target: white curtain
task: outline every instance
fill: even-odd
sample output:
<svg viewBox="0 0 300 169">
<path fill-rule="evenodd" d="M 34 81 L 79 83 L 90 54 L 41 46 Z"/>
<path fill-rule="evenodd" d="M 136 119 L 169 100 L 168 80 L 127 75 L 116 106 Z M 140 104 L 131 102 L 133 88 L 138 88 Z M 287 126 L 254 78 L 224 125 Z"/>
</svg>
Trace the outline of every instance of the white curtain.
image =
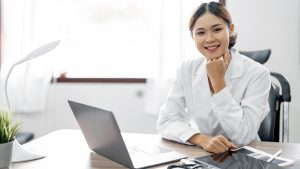
<svg viewBox="0 0 300 169">
<path fill-rule="evenodd" d="M 18 0 L 2 0 L 2 53 L 1 76 L 1 108 L 7 108 L 7 106 L 4 97 L 4 79 L 10 67 L 17 61 L 23 58 L 32 50 L 43 44 L 32 39 L 32 12 L 31 8 L 32 8 L 31 0 L 22 1 Z M 51 56 L 41 56 L 41 57 L 17 66 L 15 68 L 12 72 L 8 82 L 8 94 L 11 110 L 17 113 L 29 113 L 42 112 L 45 108 L 45 103 L 48 87 L 51 77 L 51 67 L 49 63 Z M 43 42 L 46 43 L 54 39 L 50 39 Z M 54 55 L 52 53 L 45 55 Z"/>
<path fill-rule="evenodd" d="M 176 71 L 179 66 L 181 62 L 187 59 L 191 59 L 197 57 L 201 57 L 201 54 L 197 51 L 192 38 L 188 29 L 189 19 L 192 13 L 201 3 L 205 2 L 209 2 L 211 0 L 191 0 L 187 1 L 181 0 L 162 0 L 161 39 L 161 44 L 159 66 L 157 76 L 152 78 L 147 79 L 145 97 L 145 112 L 150 114 L 157 115 L 159 112 L 162 105 L 165 101 L 170 87 L 175 76 Z"/>
<path fill-rule="evenodd" d="M 55 12 L 59 6 L 67 7 L 71 1 L 67 1 L 62 5 L 57 5 L 60 1 L 50 1 L 28 0 L 24 1 L 16 0 L 2 0 L 2 41 L 2 67 L 1 69 L 2 83 L 8 69 L 14 62 L 25 56 L 33 49 L 45 43 L 58 39 L 59 33 L 56 35 L 55 30 L 64 30 L 63 23 L 69 21 L 68 16 L 57 16 L 63 13 Z M 160 57 L 156 76 L 148 79 L 147 82 L 145 111 L 152 114 L 158 114 L 160 108 L 165 100 L 177 68 L 184 59 L 194 57 L 199 57 L 199 53 L 195 49 L 193 42 L 189 34 L 188 25 L 188 20 L 193 10 L 205 0 L 191 0 L 187 1 L 181 0 L 161 0 L 161 4 L 162 8 L 153 9 L 153 11 L 157 10 L 161 10 L 162 14 L 160 25 L 160 49 L 159 53 Z M 60 49 L 56 49 L 50 53 L 18 66 L 14 69 L 9 80 L 8 87 L 8 92 L 12 108 L 19 112 L 40 112 L 44 110 L 48 86 L 51 76 L 51 66 L 55 61 L 55 55 Z M 39 17 L 33 14 L 45 9 L 53 9 L 47 18 Z M 5 106 L 3 98 L 1 102 L 2 107 Z M 60 36 L 66 36 L 67 32 L 60 31 L 65 34 Z M 33 23 L 35 18 L 39 24 Z M 38 5 L 39 9 L 32 9 Z M 57 57 L 58 64 L 61 63 Z M 54 15 L 56 19 L 52 18 Z"/>
</svg>

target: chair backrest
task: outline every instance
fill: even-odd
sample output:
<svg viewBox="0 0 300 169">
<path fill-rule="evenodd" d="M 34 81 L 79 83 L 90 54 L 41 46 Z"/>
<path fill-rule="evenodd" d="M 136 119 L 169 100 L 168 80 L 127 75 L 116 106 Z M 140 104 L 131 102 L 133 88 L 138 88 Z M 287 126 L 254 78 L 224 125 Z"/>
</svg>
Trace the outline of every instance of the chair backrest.
<svg viewBox="0 0 300 169">
<path fill-rule="evenodd" d="M 246 56 L 262 64 L 264 64 L 269 58 L 271 53 L 271 49 L 262 49 L 264 50 L 248 51 L 239 51 L 241 54 Z"/>
<path fill-rule="evenodd" d="M 288 124 L 288 104 L 283 104 L 283 112 L 281 108 L 282 103 L 286 103 L 291 101 L 290 88 L 289 84 L 286 78 L 282 75 L 278 73 L 271 72 L 271 76 L 278 80 L 279 84 L 272 81 L 269 97 L 269 104 L 270 110 L 268 114 L 262 122 L 259 129 L 258 133 L 262 141 L 266 141 L 279 142 L 280 140 L 280 116 L 284 117 L 283 118 L 282 127 L 282 142 L 288 142 L 288 131 L 289 133 Z M 271 49 L 263 49 L 265 50 L 247 51 L 240 51 L 240 53 L 262 64 L 264 64 L 269 58 L 271 53 Z"/>
<path fill-rule="evenodd" d="M 280 107 L 277 106 L 281 105 L 278 103 L 278 99 L 280 95 L 280 91 L 279 87 L 273 84 L 272 84 L 269 95 L 269 103 L 270 111 L 262 122 L 259 129 L 258 133 L 262 141 L 266 141 L 279 142 L 279 135 L 280 129 L 279 131 L 280 115 Z"/>
</svg>

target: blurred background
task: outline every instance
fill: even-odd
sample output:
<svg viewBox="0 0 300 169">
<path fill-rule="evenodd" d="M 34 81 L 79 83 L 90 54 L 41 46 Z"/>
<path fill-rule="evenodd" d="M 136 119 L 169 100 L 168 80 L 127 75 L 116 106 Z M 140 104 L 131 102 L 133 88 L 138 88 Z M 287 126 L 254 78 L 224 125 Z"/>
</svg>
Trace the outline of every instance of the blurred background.
<svg viewBox="0 0 300 169">
<path fill-rule="evenodd" d="M 113 111 L 122 131 L 127 132 L 156 133 L 155 125 L 160 106 L 164 101 L 169 87 L 177 68 L 183 60 L 189 59 L 201 56 L 195 48 L 188 29 L 189 18 L 195 8 L 205 1 L 201 0 L 25 0 L 1 0 L 1 107 L 5 107 L 3 91 L 3 80 L 10 66 L 15 62 L 39 46 L 54 40 L 61 40 L 60 44 L 56 49 L 45 55 L 16 67 L 10 77 L 8 91 L 12 109 L 23 119 L 23 131 L 33 132 L 36 138 L 58 129 L 73 128 L 79 128 L 66 100 L 73 100 Z M 269 60 L 265 65 L 269 70 L 281 73 L 287 77 L 291 86 L 292 101 L 290 105 L 290 130 L 289 141 L 300 143 L 300 136 L 297 131 L 300 127 L 300 103 L 300 71 L 300 0 L 243 0 L 239 1 L 225 0 L 226 5 L 231 14 L 238 36 L 238 41 L 235 48 L 239 50 L 257 50 L 269 48 L 273 51 Z"/>
</svg>

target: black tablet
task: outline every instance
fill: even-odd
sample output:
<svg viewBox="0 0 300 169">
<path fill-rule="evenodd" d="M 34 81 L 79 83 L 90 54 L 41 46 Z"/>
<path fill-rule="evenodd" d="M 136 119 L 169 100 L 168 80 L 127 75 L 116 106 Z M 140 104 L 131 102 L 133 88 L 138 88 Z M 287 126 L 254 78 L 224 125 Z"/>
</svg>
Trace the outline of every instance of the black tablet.
<svg viewBox="0 0 300 169">
<path fill-rule="evenodd" d="M 236 151 L 230 151 L 219 154 L 194 158 L 193 161 L 200 164 L 204 164 L 208 167 L 205 168 L 215 169 L 219 169 L 217 168 L 224 169 L 281 169 L 284 167 L 278 166 L 278 164 L 286 162 L 278 159 L 274 159 L 271 163 L 267 162 L 267 157 L 263 157 L 263 155 L 259 154 L 260 158 L 256 158 L 253 153 L 253 152 L 245 148 L 242 148 Z M 263 159 L 266 158 L 265 160 Z"/>
</svg>

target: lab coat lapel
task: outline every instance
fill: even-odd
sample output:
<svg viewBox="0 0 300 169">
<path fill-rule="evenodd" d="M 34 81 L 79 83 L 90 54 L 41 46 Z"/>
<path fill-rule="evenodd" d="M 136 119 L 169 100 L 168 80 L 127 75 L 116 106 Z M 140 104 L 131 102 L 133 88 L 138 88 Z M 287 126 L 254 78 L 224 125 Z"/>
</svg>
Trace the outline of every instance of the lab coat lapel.
<svg viewBox="0 0 300 169">
<path fill-rule="evenodd" d="M 211 101 L 211 92 L 209 86 L 208 79 L 205 66 L 206 64 L 206 60 L 204 60 L 202 64 L 199 66 L 194 75 L 193 84 L 192 83 L 193 93 L 193 98 L 195 111 L 203 110 L 203 113 L 209 113 L 213 107 L 212 108 Z"/>
<path fill-rule="evenodd" d="M 211 103 L 211 99 L 212 95 L 209 86 L 208 79 L 205 66 L 207 62 L 204 60 L 200 65 L 196 71 L 193 80 L 192 89 L 193 87 L 193 102 L 195 111 L 202 109 L 205 113 L 209 113 L 213 107 Z M 243 72 L 244 66 L 243 60 L 239 53 L 239 52 L 234 49 L 231 50 L 232 57 L 229 65 L 226 71 L 225 76 L 225 80 L 227 88 L 231 91 L 232 87 L 233 87 L 232 82 L 235 78 L 237 78 L 241 77 Z"/>
<path fill-rule="evenodd" d="M 230 90 L 232 89 L 232 83 L 233 79 L 241 77 L 243 72 L 244 66 L 243 60 L 239 53 L 239 52 L 234 49 L 232 49 L 231 52 L 231 60 L 226 72 L 225 76 L 225 80 L 227 88 Z"/>
</svg>

